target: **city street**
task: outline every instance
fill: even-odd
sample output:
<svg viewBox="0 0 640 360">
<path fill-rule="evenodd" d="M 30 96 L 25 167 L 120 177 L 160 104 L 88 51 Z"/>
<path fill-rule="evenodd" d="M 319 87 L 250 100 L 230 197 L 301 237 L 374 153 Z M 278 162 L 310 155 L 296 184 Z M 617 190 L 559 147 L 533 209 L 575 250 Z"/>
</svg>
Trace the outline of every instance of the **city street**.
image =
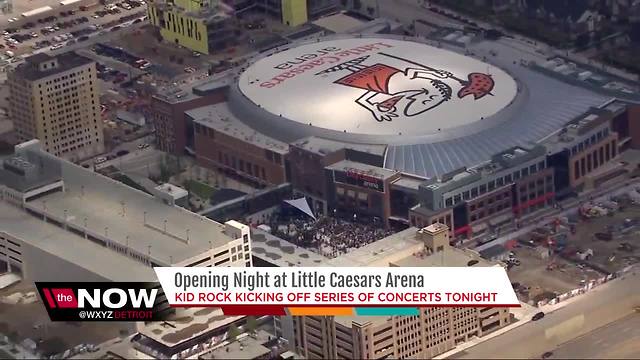
<svg viewBox="0 0 640 360">
<path fill-rule="evenodd" d="M 567 305 L 552 312 L 546 311 L 546 316 L 542 319 L 534 322 L 529 319 L 522 319 L 525 323 L 513 329 L 468 348 L 449 357 L 455 359 L 506 358 L 539 358 L 545 351 L 553 351 L 558 346 L 569 342 L 593 331 L 603 326 L 633 314 L 633 308 L 640 303 L 640 275 L 636 271 L 635 275 L 628 274 L 624 277 L 602 285 L 577 298 Z M 633 352 L 635 348 L 625 345 L 629 352 Z M 544 309 L 554 308 L 550 306 Z"/>
<path fill-rule="evenodd" d="M 587 359 L 640 358 L 640 314 L 634 314 L 591 332 L 581 337 L 564 344 L 553 350 L 553 354 L 549 359 Z"/>
</svg>

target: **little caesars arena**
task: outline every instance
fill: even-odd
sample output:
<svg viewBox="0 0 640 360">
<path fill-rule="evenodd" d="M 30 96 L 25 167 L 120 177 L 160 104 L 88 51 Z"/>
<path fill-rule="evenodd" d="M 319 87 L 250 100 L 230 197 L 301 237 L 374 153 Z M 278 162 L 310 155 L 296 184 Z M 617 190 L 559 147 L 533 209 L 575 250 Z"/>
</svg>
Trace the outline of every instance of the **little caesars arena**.
<svg viewBox="0 0 640 360">
<path fill-rule="evenodd" d="M 500 49 L 500 56 L 469 56 L 440 47 L 394 37 L 362 37 L 353 38 L 332 38 L 299 44 L 267 54 L 256 60 L 240 75 L 236 86 L 232 86 L 228 100 L 231 110 L 240 120 L 258 132 L 286 143 L 313 136 L 345 143 L 386 145 L 384 167 L 426 177 L 438 176 L 456 169 L 485 161 L 494 154 L 512 146 L 528 146 L 559 129 L 575 116 L 606 101 L 605 97 L 545 76 L 528 68 L 519 54 Z"/>
</svg>

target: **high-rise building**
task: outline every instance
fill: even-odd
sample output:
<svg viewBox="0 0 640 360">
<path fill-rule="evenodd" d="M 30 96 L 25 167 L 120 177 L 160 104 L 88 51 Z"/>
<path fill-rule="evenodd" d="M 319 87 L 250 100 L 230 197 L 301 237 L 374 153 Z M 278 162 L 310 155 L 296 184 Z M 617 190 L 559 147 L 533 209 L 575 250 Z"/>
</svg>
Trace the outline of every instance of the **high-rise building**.
<svg viewBox="0 0 640 360">
<path fill-rule="evenodd" d="M 55 155 L 73 161 L 90 157 L 104 151 L 103 125 L 100 117 L 98 84 L 95 64 L 91 59 L 69 52 L 54 56 L 42 53 L 28 57 L 24 63 L 19 65 L 8 74 L 10 111 L 19 140 L 24 141 L 39 139 L 44 150 Z"/>
</svg>

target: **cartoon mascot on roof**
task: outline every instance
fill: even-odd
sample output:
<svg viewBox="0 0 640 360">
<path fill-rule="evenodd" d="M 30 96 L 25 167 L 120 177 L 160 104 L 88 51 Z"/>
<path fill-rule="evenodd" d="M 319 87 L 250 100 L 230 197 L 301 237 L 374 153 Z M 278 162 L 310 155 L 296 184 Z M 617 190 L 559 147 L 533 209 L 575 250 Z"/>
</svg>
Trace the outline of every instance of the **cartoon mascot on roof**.
<svg viewBox="0 0 640 360">
<path fill-rule="evenodd" d="M 476 101 L 491 93 L 494 87 L 494 82 L 490 75 L 476 72 L 467 75 L 467 80 L 460 79 L 450 72 L 433 68 L 389 54 L 379 53 L 381 55 L 408 63 L 410 65 L 402 70 L 392 66 L 380 63 L 369 65 L 362 64 L 370 57 L 366 56 L 344 62 L 316 74 L 321 75 L 343 71 L 351 72 L 333 83 L 360 89 L 366 90 L 355 102 L 367 109 L 378 122 L 391 121 L 399 116 L 412 117 L 426 112 L 439 106 L 444 103 L 453 99 L 453 87 L 460 87 L 455 96 L 459 99 L 472 95 Z"/>
</svg>

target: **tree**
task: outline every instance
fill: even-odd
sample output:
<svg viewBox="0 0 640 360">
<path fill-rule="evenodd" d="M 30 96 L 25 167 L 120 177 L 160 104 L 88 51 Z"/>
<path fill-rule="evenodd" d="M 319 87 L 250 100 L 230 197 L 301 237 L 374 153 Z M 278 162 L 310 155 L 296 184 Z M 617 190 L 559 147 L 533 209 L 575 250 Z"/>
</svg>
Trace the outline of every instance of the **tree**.
<svg viewBox="0 0 640 360">
<path fill-rule="evenodd" d="M 229 341 L 235 341 L 236 339 L 240 334 L 240 332 L 238 328 L 235 324 L 232 324 L 229 328 L 229 329 L 227 333 L 227 337 Z"/>
<path fill-rule="evenodd" d="M 248 318 L 247 316 L 246 324 L 245 326 L 247 331 L 251 333 L 255 333 L 256 330 L 258 325 L 257 322 L 256 318 L 253 316 L 249 316 Z"/>
</svg>

